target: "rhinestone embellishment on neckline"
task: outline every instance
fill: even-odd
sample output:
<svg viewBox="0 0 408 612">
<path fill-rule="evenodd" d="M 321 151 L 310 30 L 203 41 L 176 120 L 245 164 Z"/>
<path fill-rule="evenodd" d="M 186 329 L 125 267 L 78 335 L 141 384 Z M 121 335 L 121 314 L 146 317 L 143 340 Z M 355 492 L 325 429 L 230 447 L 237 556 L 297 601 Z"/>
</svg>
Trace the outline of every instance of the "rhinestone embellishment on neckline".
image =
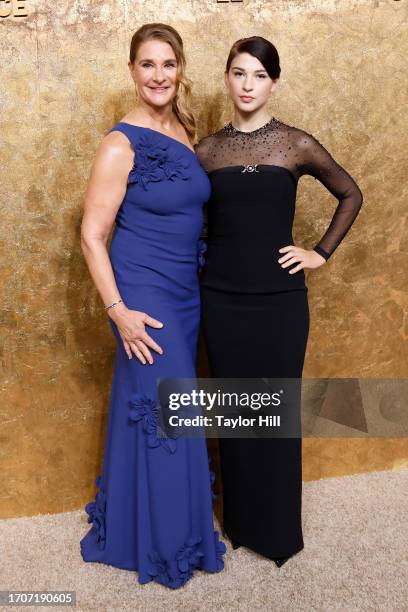
<svg viewBox="0 0 408 612">
<path fill-rule="evenodd" d="M 231 121 L 222 128 L 222 132 L 229 135 L 242 135 L 250 137 L 257 135 L 262 132 L 275 127 L 280 123 L 275 117 L 272 117 L 267 123 L 260 127 L 254 130 L 247 132 L 242 131 L 237 128 L 233 126 Z"/>
</svg>

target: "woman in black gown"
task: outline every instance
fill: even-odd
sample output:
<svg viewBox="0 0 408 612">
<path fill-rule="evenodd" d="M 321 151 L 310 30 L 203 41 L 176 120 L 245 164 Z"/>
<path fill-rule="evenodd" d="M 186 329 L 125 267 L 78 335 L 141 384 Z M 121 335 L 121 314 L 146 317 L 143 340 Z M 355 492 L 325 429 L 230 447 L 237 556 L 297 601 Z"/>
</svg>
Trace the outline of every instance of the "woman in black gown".
<svg viewBox="0 0 408 612">
<path fill-rule="evenodd" d="M 267 107 L 269 97 L 276 87 L 280 75 L 279 56 L 273 44 L 260 36 L 238 40 L 230 50 L 225 73 L 225 82 L 235 109 L 233 121 L 199 142 L 196 152 L 212 183 L 212 194 L 208 204 L 208 244 L 206 262 L 201 278 L 203 326 L 211 374 L 217 378 L 301 378 L 309 330 L 309 310 L 304 268 L 318 268 L 329 259 L 355 220 L 363 201 L 362 194 L 355 181 L 311 134 L 270 117 Z M 302 440 L 300 436 L 283 438 L 220 438 L 219 442 L 223 495 L 224 531 L 235 547 L 245 546 L 274 561 L 279 567 L 289 558 L 304 548 L 301 517 L 302 475 Z M 307 250 L 293 244 L 292 232 L 298 180 L 304 175 L 315 176 L 339 201 L 328 229 L 314 248 Z M 300 400 L 290 409 L 300 412 Z"/>
</svg>

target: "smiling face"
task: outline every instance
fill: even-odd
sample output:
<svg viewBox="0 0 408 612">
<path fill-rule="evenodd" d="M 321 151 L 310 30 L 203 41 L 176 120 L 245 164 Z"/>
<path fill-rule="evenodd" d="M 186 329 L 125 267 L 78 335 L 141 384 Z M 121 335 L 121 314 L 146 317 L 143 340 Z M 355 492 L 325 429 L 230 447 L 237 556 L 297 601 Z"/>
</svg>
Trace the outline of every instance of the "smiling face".
<svg viewBox="0 0 408 612">
<path fill-rule="evenodd" d="M 134 63 L 129 65 L 130 72 L 137 87 L 140 99 L 152 106 L 164 106 L 172 102 L 177 93 L 178 87 L 178 82 L 177 59 L 173 49 L 169 43 L 159 40 L 152 39 L 144 42 L 139 46 Z"/>
<path fill-rule="evenodd" d="M 232 101 L 236 107 L 243 111 L 253 112 L 267 104 L 270 94 L 277 87 L 278 79 L 272 80 L 261 62 L 255 57 L 245 52 L 236 55 L 232 62 L 228 73 L 224 74 L 225 83 Z"/>
</svg>

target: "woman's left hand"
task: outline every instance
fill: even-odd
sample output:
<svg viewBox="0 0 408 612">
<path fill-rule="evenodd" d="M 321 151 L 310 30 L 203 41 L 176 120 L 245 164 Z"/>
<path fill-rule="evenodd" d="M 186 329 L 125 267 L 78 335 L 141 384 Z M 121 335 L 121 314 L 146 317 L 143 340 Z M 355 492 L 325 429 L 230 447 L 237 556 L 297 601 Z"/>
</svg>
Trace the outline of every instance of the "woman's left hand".
<svg viewBox="0 0 408 612">
<path fill-rule="evenodd" d="M 309 268 L 314 269 L 319 267 L 326 263 L 326 259 L 314 250 L 306 250 L 300 247 L 293 245 L 289 245 L 279 249 L 279 253 L 284 253 L 284 255 L 278 259 L 278 263 L 280 263 L 282 268 L 286 268 L 295 263 L 299 264 L 289 270 L 289 274 L 293 274 L 304 268 Z"/>
</svg>

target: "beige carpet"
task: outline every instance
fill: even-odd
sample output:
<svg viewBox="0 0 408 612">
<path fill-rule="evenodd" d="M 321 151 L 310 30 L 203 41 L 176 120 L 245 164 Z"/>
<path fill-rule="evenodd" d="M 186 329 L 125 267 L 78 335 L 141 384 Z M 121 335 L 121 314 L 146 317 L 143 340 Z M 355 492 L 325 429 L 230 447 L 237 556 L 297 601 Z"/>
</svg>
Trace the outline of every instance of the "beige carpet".
<svg viewBox="0 0 408 612">
<path fill-rule="evenodd" d="M 0 521 L 1 551 L 0 570 L 1 574 L 0 589 L 76 590 L 77 610 L 86 611 L 140 610 L 153 611 L 248 611 L 252 610 L 342 612 L 366 611 L 403 612 L 408 611 L 408 470 L 380 472 L 304 483 L 303 510 L 305 548 L 280 569 L 273 563 L 246 549 L 241 548 L 233 551 L 228 541 L 225 569 L 217 574 L 196 573 L 182 589 L 172 590 L 155 583 L 139 586 L 135 572 L 121 570 L 108 566 L 83 562 L 80 554 L 79 541 L 89 528 L 84 511 Z M 13 607 L 7 609 L 28 611 L 28 607 Z M 36 608 L 50 611 L 50 607 Z"/>
</svg>

